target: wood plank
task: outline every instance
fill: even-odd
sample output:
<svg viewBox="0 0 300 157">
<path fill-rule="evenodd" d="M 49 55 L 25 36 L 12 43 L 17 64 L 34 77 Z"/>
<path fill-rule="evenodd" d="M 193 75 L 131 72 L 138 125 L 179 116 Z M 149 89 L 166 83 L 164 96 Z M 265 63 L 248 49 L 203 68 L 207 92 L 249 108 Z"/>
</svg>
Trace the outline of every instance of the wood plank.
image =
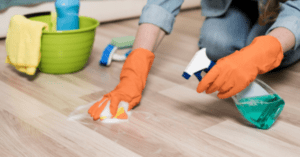
<svg viewBox="0 0 300 157">
<path fill-rule="evenodd" d="M 0 150 L 0 156 L 12 156 L 16 157 L 21 156 L 43 156 L 48 155 L 46 156 L 68 157 L 75 157 L 80 156 L 76 152 L 72 151 L 68 148 L 62 145 L 58 142 L 49 137 L 44 134 L 38 129 L 32 126 L 25 122 L 21 119 L 11 114 L 5 110 L 0 110 L 0 124 L 1 122 L 0 135 L 1 139 L 0 144 L 1 145 Z"/>
<path fill-rule="evenodd" d="M 128 156 L 140 156 L 108 139 L 100 134 L 98 134 L 92 130 L 80 124 L 75 121 L 68 121 L 66 116 L 54 110 L 40 102 L 13 88 L 0 81 L 1 90 L 0 94 L 6 98 L 1 104 L 0 109 L 4 110 L 19 118 L 23 120 L 30 125 L 39 130 L 48 137 L 66 147 L 77 154 L 81 156 L 119 156 L 123 155 Z"/>
<path fill-rule="evenodd" d="M 286 156 L 295 157 L 299 156 L 300 152 L 300 147 L 295 146 L 286 142 L 276 139 L 263 133 L 267 131 L 251 129 L 233 122 L 229 120 L 226 121 L 219 124 L 206 129 L 203 131 L 216 137 L 231 143 L 241 148 L 246 149 L 250 151 L 258 156 L 268 156 L 279 157 Z M 279 127 L 281 128 L 280 124 L 274 126 L 274 128 Z M 285 136 L 293 136 L 291 135 L 285 134 Z M 285 122 L 280 122 L 281 124 Z M 287 124 L 283 126 L 288 126 Z M 293 129 L 293 127 L 288 129 Z"/>
</svg>

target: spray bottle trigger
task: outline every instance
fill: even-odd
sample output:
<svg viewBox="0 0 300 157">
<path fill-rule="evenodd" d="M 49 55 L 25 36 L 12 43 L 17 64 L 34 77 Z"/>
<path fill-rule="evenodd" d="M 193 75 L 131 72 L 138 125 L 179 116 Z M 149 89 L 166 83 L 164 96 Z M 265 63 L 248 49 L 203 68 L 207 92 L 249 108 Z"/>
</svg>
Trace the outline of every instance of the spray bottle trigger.
<svg viewBox="0 0 300 157">
<path fill-rule="evenodd" d="M 210 69 L 211 71 L 211 69 L 216 63 L 212 61 L 211 62 L 208 68 L 207 68 L 203 70 L 207 73 Z"/>
<path fill-rule="evenodd" d="M 201 74 L 202 70 L 199 71 L 193 74 L 197 77 L 197 78 L 199 81 L 199 83 L 202 79 L 202 78 Z"/>
</svg>

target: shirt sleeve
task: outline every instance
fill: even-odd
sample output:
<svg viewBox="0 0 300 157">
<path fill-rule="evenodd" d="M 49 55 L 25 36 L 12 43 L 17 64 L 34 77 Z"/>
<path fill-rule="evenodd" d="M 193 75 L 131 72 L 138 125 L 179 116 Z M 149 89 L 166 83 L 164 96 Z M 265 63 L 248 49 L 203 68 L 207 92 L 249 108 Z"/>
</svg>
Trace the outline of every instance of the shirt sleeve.
<svg viewBox="0 0 300 157">
<path fill-rule="evenodd" d="M 155 25 L 159 27 L 163 30 L 168 34 L 172 33 L 174 22 L 175 22 L 175 18 L 178 14 L 180 10 L 183 0 L 148 0 L 146 5 L 143 8 L 141 16 L 140 15 L 139 25 L 143 23 L 150 23 Z"/>
<path fill-rule="evenodd" d="M 279 14 L 276 20 L 271 27 L 267 30 L 266 34 L 267 34 L 274 29 L 278 27 L 283 27 L 289 29 L 294 35 L 296 40 L 294 48 L 293 48 L 294 50 L 298 48 L 300 44 L 300 0 L 295 0 L 293 1 L 288 1 L 284 3 L 281 3 L 280 13 Z"/>
</svg>

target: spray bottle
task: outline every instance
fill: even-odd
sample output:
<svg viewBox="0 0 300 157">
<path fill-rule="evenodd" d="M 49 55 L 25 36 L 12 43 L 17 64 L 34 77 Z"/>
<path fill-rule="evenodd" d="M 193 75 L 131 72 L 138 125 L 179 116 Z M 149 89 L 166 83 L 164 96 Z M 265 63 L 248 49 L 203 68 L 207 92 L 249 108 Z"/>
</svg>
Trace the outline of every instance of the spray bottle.
<svg viewBox="0 0 300 157">
<path fill-rule="evenodd" d="M 57 15 L 57 31 L 73 30 L 78 29 L 79 29 L 79 14 L 80 0 L 56 0 L 55 4 Z"/>
<path fill-rule="evenodd" d="M 262 81 L 258 79 L 256 79 L 245 89 L 239 93 L 231 97 L 235 103 L 238 110 L 244 117 L 247 120 L 258 128 L 261 129 L 269 129 L 274 123 L 282 111 L 285 104 L 282 98 L 270 87 Z M 192 74 L 196 76 L 199 81 L 201 81 L 203 76 L 216 64 L 208 58 L 206 54 L 206 48 L 202 48 L 195 54 L 191 61 L 186 68 L 182 75 L 185 79 L 189 79 Z"/>
</svg>

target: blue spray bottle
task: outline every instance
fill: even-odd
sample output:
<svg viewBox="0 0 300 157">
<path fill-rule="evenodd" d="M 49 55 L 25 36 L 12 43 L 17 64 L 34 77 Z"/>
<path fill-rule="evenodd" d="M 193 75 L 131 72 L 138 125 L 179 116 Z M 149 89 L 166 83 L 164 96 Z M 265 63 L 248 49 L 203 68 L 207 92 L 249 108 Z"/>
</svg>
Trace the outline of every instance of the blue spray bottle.
<svg viewBox="0 0 300 157">
<path fill-rule="evenodd" d="M 70 30 L 79 29 L 79 18 L 78 13 L 79 15 L 80 0 L 56 0 L 55 4 L 57 15 L 57 31 Z"/>
</svg>

